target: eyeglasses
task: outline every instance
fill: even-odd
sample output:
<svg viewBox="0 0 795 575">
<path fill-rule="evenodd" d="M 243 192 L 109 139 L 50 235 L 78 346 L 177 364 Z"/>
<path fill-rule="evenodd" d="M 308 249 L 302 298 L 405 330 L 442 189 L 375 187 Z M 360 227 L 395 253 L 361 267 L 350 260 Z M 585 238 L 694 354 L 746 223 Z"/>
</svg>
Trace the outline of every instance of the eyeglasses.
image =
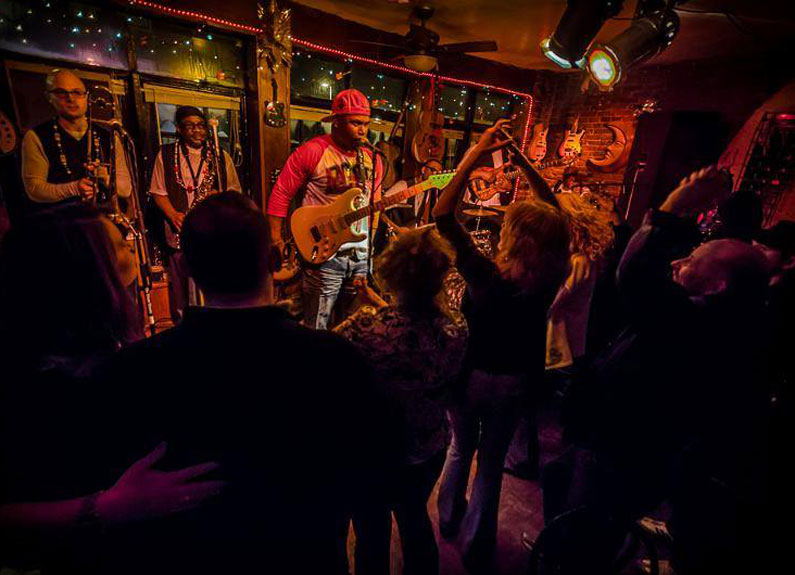
<svg viewBox="0 0 795 575">
<path fill-rule="evenodd" d="M 184 123 L 180 124 L 181 128 L 190 131 L 202 131 L 206 130 L 206 124 L 202 122 L 203 123 Z"/>
<path fill-rule="evenodd" d="M 49 90 L 49 93 L 53 95 L 59 99 L 64 100 L 68 99 L 70 96 L 75 99 L 81 99 L 86 97 L 87 93 L 85 90 L 63 90 L 65 89 L 57 89 Z"/>
</svg>

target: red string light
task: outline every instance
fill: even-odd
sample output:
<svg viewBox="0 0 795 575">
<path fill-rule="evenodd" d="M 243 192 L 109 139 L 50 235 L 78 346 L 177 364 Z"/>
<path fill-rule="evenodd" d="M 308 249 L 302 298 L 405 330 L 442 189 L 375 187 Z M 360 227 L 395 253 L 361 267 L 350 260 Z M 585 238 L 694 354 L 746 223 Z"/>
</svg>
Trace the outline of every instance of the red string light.
<svg viewBox="0 0 795 575">
<path fill-rule="evenodd" d="M 521 146 L 521 151 L 523 152 L 526 150 L 532 116 L 532 112 L 534 101 L 533 97 L 528 94 L 527 101 L 527 114 L 523 134 Z"/>
<path fill-rule="evenodd" d="M 255 34 L 261 33 L 262 29 L 219 18 L 188 10 L 176 9 L 153 2 L 145 0 L 129 0 L 129 4 L 145 7 L 171 15 L 185 17 L 200 20 L 243 31 Z"/>
<path fill-rule="evenodd" d="M 436 77 L 432 72 L 418 72 L 409 68 L 353 54 L 297 38 L 291 37 L 292 42 L 297 45 L 309 49 L 330 54 L 350 60 L 403 73 L 415 77 Z M 176 9 L 146 0 L 129 0 L 129 4 L 145 7 L 171 15 L 195 19 L 255 34 L 263 33 L 263 29 L 254 27 L 188 10 Z M 438 80 L 445 83 L 462 85 L 519 97 L 528 100 L 528 106 L 532 108 L 532 98 L 530 94 L 474 81 L 447 76 L 438 76 Z M 527 133 L 527 125 L 525 131 L 525 138 Z"/>
</svg>

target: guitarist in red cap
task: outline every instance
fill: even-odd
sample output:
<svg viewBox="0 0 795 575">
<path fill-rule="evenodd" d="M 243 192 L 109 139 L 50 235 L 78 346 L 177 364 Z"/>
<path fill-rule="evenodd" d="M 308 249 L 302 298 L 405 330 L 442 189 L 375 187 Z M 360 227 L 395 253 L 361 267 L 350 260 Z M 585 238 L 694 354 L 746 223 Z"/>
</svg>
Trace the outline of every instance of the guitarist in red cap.
<svg viewBox="0 0 795 575">
<path fill-rule="evenodd" d="M 362 188 L 369 202 L 371 193 L 375 193 L 375 202 L 380 198 L 384 164 L 365 146 L 370 120 L 370 105 L 365 95 L 358 90 L 349 89 L 339 92 L 332 103 L 332 114 L 323 120 L 332 122 L 331 133 L 313 138 L 298 148 L 288 159 L 270 194 L 267 210 L 273 244 L 281 249 L 284 244 L 283 225 L 291 201 L 299 192 L 303 192 L 302 205 L 326 205 L 331 203 L 341 194 L 353 187 Z M 369 237 L 359 242 L 343 244 L 332 258 L 320 265 L 304 265 L 303 291 L 304 324 L 319 329 L 326 329 L 338 296 L 342 293 L 345 305 L 349 304 L 357 288 L 365 281 L 368 271 Z M 353 224 L 359 233 L 369 233 L 369 220 L 365 219 Z"/>
</svg>

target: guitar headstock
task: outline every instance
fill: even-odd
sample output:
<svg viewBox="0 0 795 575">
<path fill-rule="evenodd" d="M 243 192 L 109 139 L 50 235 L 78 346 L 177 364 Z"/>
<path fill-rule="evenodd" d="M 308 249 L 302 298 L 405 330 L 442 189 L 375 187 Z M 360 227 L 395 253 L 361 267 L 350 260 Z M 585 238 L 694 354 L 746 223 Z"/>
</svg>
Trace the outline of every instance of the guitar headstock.
<svg viewBox="0 0 795 575">
<path fill-rule="evenodd" d="M 455 171 L 445 171 L 432 175 L 422 183 L 426 189 L 435 188 L 441 189 L 448 185 L 455 175 Z"/>
</svg>

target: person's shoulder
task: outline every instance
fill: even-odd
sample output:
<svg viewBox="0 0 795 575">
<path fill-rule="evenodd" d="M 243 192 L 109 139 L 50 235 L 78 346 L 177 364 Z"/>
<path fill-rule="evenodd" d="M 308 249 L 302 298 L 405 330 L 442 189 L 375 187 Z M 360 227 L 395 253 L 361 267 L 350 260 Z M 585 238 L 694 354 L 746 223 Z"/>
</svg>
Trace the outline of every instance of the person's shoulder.
<svg viewBox="0 0 795 575">
<path fill-rule="evenodd" d="M 158 149 L 157 154 L 156 152 L 156 157 L 162 157 L 163 154 L 172 151 L 176 148 L 176 142 L 170 142 L 161 145 Z"/>
<path fill-rule="evenodd" d="M 301 325 L 296 322 L 285 328 L 289 332 L 296 342 L 301 342 L 306 350 L 312 349 L 314 353 L 327 354 L 331 355 L 338 354 L 346 355 L 351 354 L 356 355 L 358 353 L 353 345 L 342 336 L 331 331 L 312 329 Z"/>
<path fill-rule="evenodd" d="M 40 141 L 40 138 L 36 130 L 36 126 L 35 128 L 28 129 L 25 133 L 23 137 L 23 147 L 27 142 L 34 141 Z"/>
<path fill-rule="evenodd" d="M 151 361 L 157 356 L 164 354 L 180 340 L 180 328 L 178 326 L 143 339 L 124 347 L 107 360 L 98 372 L 101 376 L 112 372 L 116 376 L 133 375 L 138 369 L 151 369 Z"/>
<path fill-rule="evenodd" d="M 332 144 L 331 135 L 325 134 L 310 139 L 299 146 L 296 151 L 298 153 L 309 154 L 316 153 L 325 151 Z"/>
</svg>

